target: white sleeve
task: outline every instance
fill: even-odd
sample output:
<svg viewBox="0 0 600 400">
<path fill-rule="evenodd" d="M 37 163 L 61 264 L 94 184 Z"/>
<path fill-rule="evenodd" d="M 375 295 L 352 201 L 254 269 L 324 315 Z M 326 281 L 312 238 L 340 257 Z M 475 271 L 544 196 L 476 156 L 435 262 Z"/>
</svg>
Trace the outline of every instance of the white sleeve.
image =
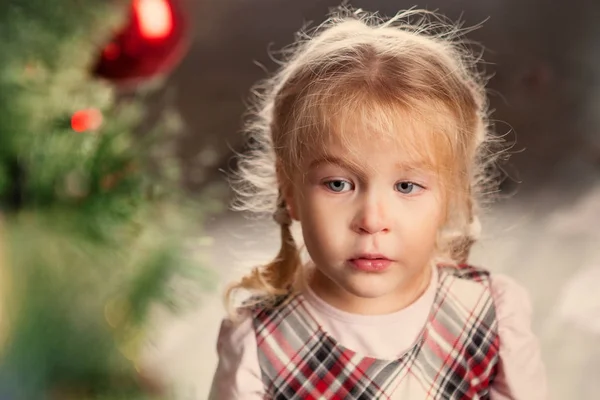
<svg viewBox="0 0 600 400">
<path fill-rule="evenodd" d="M 256 338 L 254 332 L 250 316 L 246 316 L 241 322 L 235 323 L 228 319 L 224 319 L 221 325 L 217 343 L 218 363 L 210 391 L 209 400 L 263 400 L 265 395 L 258 358 Z"/>
<path fill-rule="evenodd" d="M 542 360 L 539 341 L 534 334 L 531 327 L 532 306 L 528 295 L 525 289 L 507 276 L 499 275 L 492 275 L 492 294 L 495 302 L 500 345 L 499 352 L 499 370 L 491 391 L 491 400 L 546 400 L 548 396 L 545 368 Z"/>
</svg>

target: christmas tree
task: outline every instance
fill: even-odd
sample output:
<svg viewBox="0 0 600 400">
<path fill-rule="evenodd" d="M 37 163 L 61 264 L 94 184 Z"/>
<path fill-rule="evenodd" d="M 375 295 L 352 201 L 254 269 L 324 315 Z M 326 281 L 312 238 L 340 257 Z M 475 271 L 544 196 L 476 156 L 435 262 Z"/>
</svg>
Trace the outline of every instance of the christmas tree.
<svg viewBox="0 0 600 400">
<path fill-rule="evenodd" d="M 152 128 L 146 125 L 142 94 L 130 90 L 126 96 L 118 95 L 115 84 L 99 75 L 131 78 L 132 70 L 116 75 L 115 65 L 102 65 L 103 57 L 116 62 L 127 51 L 124 68 L 138 67 L 139 78 L 159 72 L 162 64 L 156 62 L 159 48 L 145 61 L 139 37 L 131 39 L 138 47 L 132 48 L 130 37 L 123 36 L 123 27 L 142 27 L 139 18 L 131 25 L 132 4 L 138 8 L 143 0 L 125 1 L 89 0 L 5 0 L 0 5 L 0 399 L 23 400 L 52 399 L 129 399 L 154 398 L 140 377 L 139 357 L 152 308 L 160 305 L 174 307 L 179 304 L 172 288 L 175 277 L 199 279 L 195 265 L 184 250 L 185 239 L 199 222 L 200 213 L 189 202 L 179 188 L 177 168 L 170 148 L 179 126 L 176 114 L 167 111 Z M 160 34 L 160 21 L 154 21 L 153 35 Z M 171 35 L 173 19 L 162 33 Z M 163 0 L 150 6 L 155 7 L 169 4 Z M 119 41 L 111 42 L 120 31 Z"/>
</svg>

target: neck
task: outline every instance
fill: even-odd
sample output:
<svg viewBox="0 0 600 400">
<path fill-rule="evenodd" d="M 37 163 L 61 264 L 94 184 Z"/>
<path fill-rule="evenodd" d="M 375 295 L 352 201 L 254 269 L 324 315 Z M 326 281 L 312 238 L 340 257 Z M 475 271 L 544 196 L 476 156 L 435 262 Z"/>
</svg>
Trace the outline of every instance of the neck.
<svg viewBox="0 0 600 400">
<path fill-rule="evenodd" d="M 388 314 L 399 311 L 411 305 L 424 294 L 430 284 L 432 272 L 432 267 L 428 266 L 420 273 L 392 292 L 376 298 L 368 298 L 355 295 L 333 282 L 318 269 L 314 267 L 308 281 L 309 286 L 317 296 L 330 305 L 342 311 L 359 315 L 381 315 Z"/>
</svg>

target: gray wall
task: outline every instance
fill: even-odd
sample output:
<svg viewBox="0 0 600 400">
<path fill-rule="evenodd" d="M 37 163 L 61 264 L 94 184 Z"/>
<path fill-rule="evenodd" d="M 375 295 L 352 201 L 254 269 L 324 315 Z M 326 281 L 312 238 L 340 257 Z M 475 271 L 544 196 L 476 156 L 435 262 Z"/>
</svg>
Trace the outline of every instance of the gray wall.
<svg viewBox="0 0 600 400">
<path fill-rule="evenodd" d="M 600 173 L 600 136 L 598 132 L 600 96 L 600 28 L 597 22 L 600 15 L 600 2 L 581 0 L 566 1 L 530 0 L 442 1 L 418 2 L 417 7 L 438 10 L 454 20 L 461 18 L 467 27 L 483 21 L 483 26 L 467 36 L 485 46 L 485 71 L 494 75 L 490 82 L 490 97 L 497 132 L 516 142 L 511 161 L 504 169 L 521 185 L 508 184 L 506 189 L 512 191 L 517 185 L 520 196 L 557 183 L 573 185 L 572 190 L 585 187 L 585 182 L 578 178 L 583 170 Z M 180 145 L 188 186 L 199 190 L 207 180 L 222 179 L 222 175 L 215 171 L 226 164 L 232 149 L 240 148 L 241 138 L 240 130 L 245 101 L 251 84 L 267 75 L 255 62 L 261 63 L 271 72 L 275 64 L 268 58 L 268 48 L 278 49 L 290 42 L 295 31 L 307 21 L 321 22 L 329 9 L 339 3 L 329 0 L 188 0 L 188 7 L 195 23 L 195 40 L 190 53 L 170 78 L 169 90 L 174 91 L 177 105 L 189 127 Z M 378 10 L 386 16 L 415 4 L 404 1 L 364 0 L 350 3 L 371 11 Z"/>
</svg>

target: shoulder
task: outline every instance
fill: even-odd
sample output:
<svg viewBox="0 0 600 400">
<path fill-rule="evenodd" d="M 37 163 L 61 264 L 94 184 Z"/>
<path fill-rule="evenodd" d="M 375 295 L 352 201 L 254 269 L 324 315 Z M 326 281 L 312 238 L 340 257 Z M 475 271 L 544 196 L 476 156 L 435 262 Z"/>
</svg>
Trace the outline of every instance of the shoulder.
<svg viewBox="0 0 600 400">
<path fill-rule="evenodd" d="M 532 331 L 532 321 L 533 309 L 531 299 L 529 293 L 521 284 L 517 283 L 514 279 L 502 274 L 493 274 L 490 276 L 491 284 L 491 291 L 496 310 L 499 327 L 499 332 L 506 346 L 516 340 L 534 339 Z"/>
<path fill-rule="evenodd" d="M 446 278 L 450 277 L 453 282 L 453 286 L 459 285 L 461 295 L 469 287 L 483 289 L 488 292 L 493 302 L 500 331 L 526 329 L 530 329 L 532 311 L 532 307 L 529 295 L 526 289 L 512 278 L 506 275 L 493 273 L 483 268 L 476 267 L 469 265 L 461 265 L 457 266 L 447 266 L 441 267 L 441 275 Z"/>
<path fill-rule="evenodd" d="M 493 274 L 490 276 L 491 286 L 491 292 L 496 310 L 496 316 L 498 323 L 498 331 L 500 338 L 500 346 L 505 351 L 512 351 L 513 348 L 531 345 L 534 349 L 537 345 L 537 340 L 533 333 L 532 324 L 533 306 L 528 292 L 521 284 L 517 283 L 514 279 L 502 274 Z"/>
<path fill-rule="evenodd" d="M 465 264 L 457 265 L 443 265 L 439 266 L 439 270 L 442 276 L 449 276 L 461 280 L 477 282 L 489 285 L 495 299 L 499 303 L 505 304 L 507 302 L 515 299 L 528 301 L 528 294 L 525 288 L 507 275 L 501 274 L 493 273 L 486 269 L 481 267 Z"/>
<path fill-rule="evenodd" d="M 225 356 L 229 358 L 236 357 L 240 358 L 249 348 L 256 347 L 256 342 L 252 322 L 252 315 L 251 310 L 244 308 L 239 308 L 237 318 L 228 317 L 222 320 L 218 336 L 217 345 L 217 350 L 220 356 Z"/>
<path fill-rule="evenodd" d="M 527 290 L 513 279 L 505 275 L 499 274 L 491 274 L 491 291 L 495 305 L 498 324 L 499 348 L 500 361 L 498 374 L 494 386 L 494 398 L 499 399 L 519 398 L 536 399 L 547 399 L 547 387 L 545 369 L 542 358 L 539 340 L 533 332 L 532 322 L 533 306 Z"/>
<path fill-rule="evenodd" d="M 291 297 L 290 295 L 279 297 L 253 297 L 244 302 L 236 311 L 234 316 L 223 319 L 219 332 L 217 342 L 218 365 L 212 383 L 210 399 L 227 400 L 255 400 L 263 399 L 264 393 L 261 365 L 259 360 L 258 341 L 257 335 L 268 335 L 271 330 L 262 328 L 267 327 L 271 328 L 273 323 L 282 317 L 278 310 L 285 306 L 285 301 Z"/>
<path fill-rule="evenodd" d="M 446 278 L 450 277 L 455 281 L 459 281 L 461 285 L 465 287 L 469 284 L 474 287 L 485 287 L 491 296 L 496 310 L 497 319 L 501 322 L 515 323 L 519 321 L 525 320 L 529 321 L 532 313 L 532 307 L 528 292 L 523 286 L 507 275 L 493 273 L 484 268 L 467 265 L 460 265 L 456 266 L 444 266 L 440 267 L 440 272 L 442 276 Z"/>
<path fill-rule="evenodd" d="M 243 303 L 237 311 L 243 318 L 251 320 L 250 325 L 257 329 L 263 324 L 267 323 L 271 325 L 277 322 L 281 322 L 286 314 L 285 309 L 301 295 L 291 291 L 285 294 L 276 296 L 267 296 L 261 295 L 252 297 L 243 302 Z"/>
<path fill-rule="evenodd" d="M 490 339 L 494 344 L 494 348 L 497 348 L 498 327 L 497 312 L 493 298 L 489 271 L 468 265 L 450 265 L 438 267 L 439 273 L 436 303 L 440 309 L 445 310 L 445 314 L 452 315 L 453 320 L 469 325 L 490 333 Z M 470 328 L 470 332 L 475 332 Z"/>
<path fill-rule="evenodd" d="M 223 319 L 218 335 L 217 344 L 218 364 L 214 376 L 209 398 L 222 400 L 245 399 L 260 399 L 263 393 L 263 386 L 261 378 L 261 372 L 257 354 L 257 343 L 252 324 L 252 316 L 248 309 L 240 309 L 239 315 L 236 319 L 228 318 Z"/>
<path fill-rule="evenodd" d="M 258 315 L 262 312 L 267 312 L 279 308 L 288 302 L 293 298 L 297 296 L 296 292 L 291 289 L 281 294 L 277 295 L 265 294 L 256 294 L 245 299 L 237 309 L 238 312 L 246 312 L 254 316 Z"/>
<path fill-rule="evenodd" d="M 491 274 L 490 277 L 492 294 L 498 313 L 499 319 L 524 318 L 530 319 L 532 313 L 532 306 L 530 297 L 528 291 L 519 283 L 511 277 L 501 274 Z"/>
<path fill-rule="evenodd" d="M 490 272 L 486 269 L 464 264 L 459 265 L 446 265 L 438 266 L 439 280 L 439 284 L 438 291 L 445 293 L 452 293 L 454 298 L 460 298 L 462 301 L 477 307 L 485 306 L 486 311 L 494 313 L 494 303 L 488 300 L 492 295 L 491 291 Z"/>
</svg>

